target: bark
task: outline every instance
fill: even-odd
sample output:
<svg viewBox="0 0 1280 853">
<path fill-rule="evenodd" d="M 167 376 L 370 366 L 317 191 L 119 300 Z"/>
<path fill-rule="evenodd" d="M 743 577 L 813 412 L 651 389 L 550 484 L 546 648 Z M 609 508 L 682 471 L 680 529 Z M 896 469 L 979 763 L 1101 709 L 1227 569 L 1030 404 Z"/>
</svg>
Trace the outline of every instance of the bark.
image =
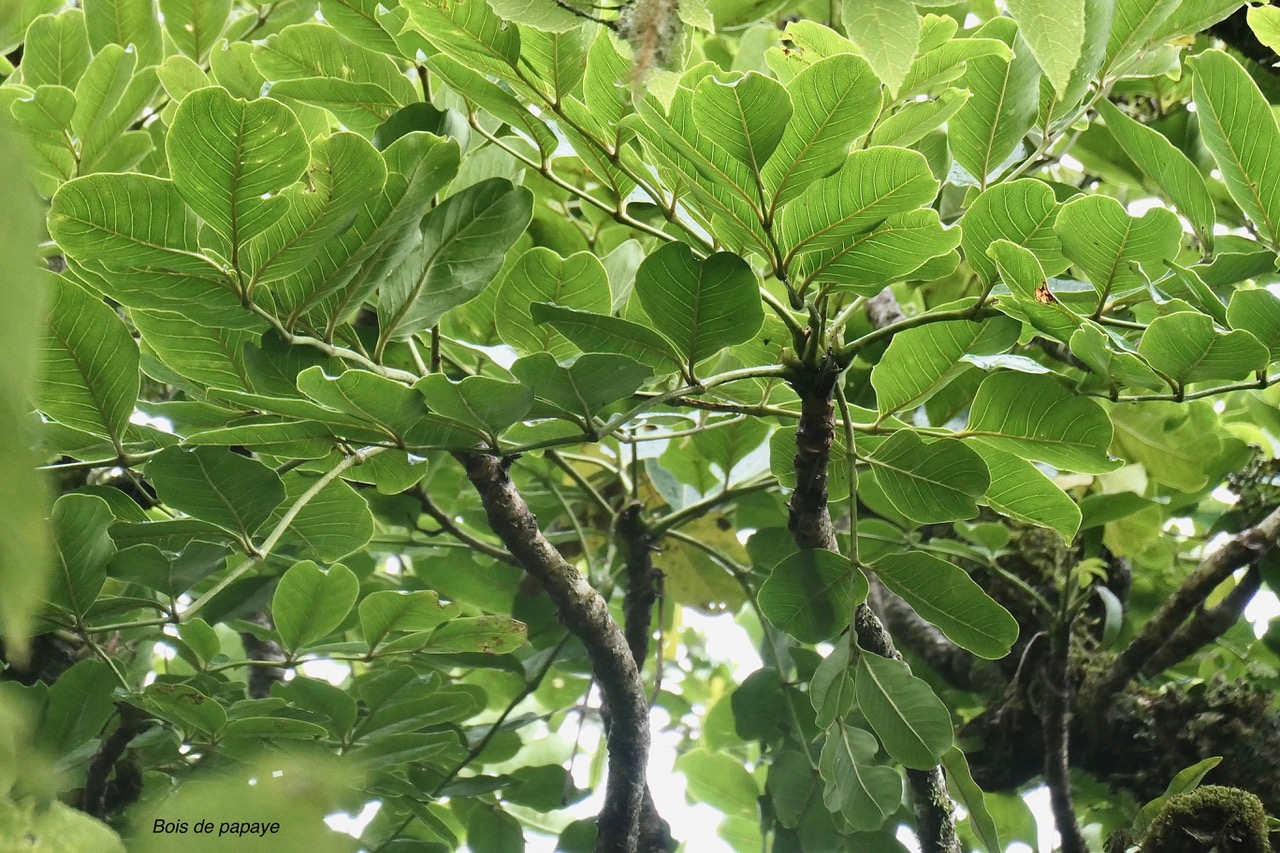
<svg viewBox="0 0 1280 853">
<path fill-rule="evenodd" d="M 94 817 L 103 818 L 112 809 L 109 805 L 122 806 L 127 802 L 109 804 L 110 782 L 113 771 L 117 770 L 130 742 L 152 724 L 141 711 L 122 703 L 118 707 L 121 720 L 111 734 L 102 740 L 96 753 L 90 762 L 82 795 L 81 809 Z M 131 802 L 141 790 L 139 785 L 132 795 L 123 799 Z M 133 767 L 133 772 L 137 774 L 137 768 Z"/>
<path fill-rule="evenodd" d="M 1064 618 L 1052 630 L 1049 659 L 1044 673 L 1044 684 L 1046 689 L 1042 728 L 1045 751 L 1044 774 L 1050 794 L 1051 807 L 1062 844 L 1062 853 L 1089 853 L 1073 805 L 1070 775 L 1070 728 L 1073 681 L 1070 664 L 1071 622 Z"/>
<path fill-rule="evenodd" d="M 456 453 L 481 500 L 491 528 L 522 568 L 539 581 L 552 600 L 564 625 L 583 642 L 612 719 L 607 737 L 609 765 L 604 804 L 598 818 L 597 853 L 636 853 L 649 743 L 648 707 L 639 673 L 624 634 L 611 615 L 606 601 L 542 534 L 535 517 L 513 483 L 503 460 L 483 453 Z"/>
<path fill-rule="evenodd" d="M 1257 525 L 1232 537 L 1202 560 L 1197 567 L 1151 617 L 1138 634 L 1101 675 L 1085 686 L 1086 702 L 1097 711 L 1103 710 L 1109 698 L 1122 689 L 1146 666 L 1197 607 L 1201 606 L 1209 594 L 1236 570 L 1255 561 L 1269 551 L 1280 537 L 1280 508 L 1276 508 Z M 1100 721 L 1102 715 L 1095 713 L 1092 718 Z"/>
<path fill-rule="evenodd" d="M 652 631 L 652 610 L 658 599 L 658 585 L 661 574 L 652 564 L 654 543 L 644 522 L 641 503 L 632 503 L 619 512 L 615 526 L 624 549 L 627 583 L 624 601 L 624 635 L 637 669 L 642 672 L 648 655 Z M 643 796 L 639 821 L 638 853 L 667 853 L 675 847 L 669 825 L 660 817 L 647 784 Z M 660 677 L 658 670 L 655 674 L 655 696 Z"/>
<path fill-rule="evenodd" d="M 248 686 L 247 693 L 250 699 L 269 698 L 273 684 L 284 682 L 285 671 L 282 667 L 248 666 Z M 240 636 L 245 650 L 246 658 L 250 660 L 273 661 L 284 661 L 286 656 L 280 645 L 273 640 L 261 640 L 251 632 L 242 632 Z M 259 611 L 250 616 L 249 620 L 269 630 L 275 630 L 270 614 L 264 611 Z"/>
<path fill-rule="evenodd" d="M 788 526 L 797 547 L 839 551 L 838 544 L 828 505 L 828 469 L 835 428 L 833 393 L 842 369 L 828 356 L 817 368 L 799 369 L 788 379 L 801 399 L 801 415 L 796 436 L 797 446 L 795 459 L 796 485 L 790 504 Z M 909 770 L 907 774 L 912 791 L 917 835 L 924 853 L 960 853 L 961 847 L 954 823 L 953 807 L 940 767 L 925 771 Z M 867 652 L 902 660 L 880 618 L 864 602 L 855 610 L 853 627 L 861 647 Z"/>
</svg>

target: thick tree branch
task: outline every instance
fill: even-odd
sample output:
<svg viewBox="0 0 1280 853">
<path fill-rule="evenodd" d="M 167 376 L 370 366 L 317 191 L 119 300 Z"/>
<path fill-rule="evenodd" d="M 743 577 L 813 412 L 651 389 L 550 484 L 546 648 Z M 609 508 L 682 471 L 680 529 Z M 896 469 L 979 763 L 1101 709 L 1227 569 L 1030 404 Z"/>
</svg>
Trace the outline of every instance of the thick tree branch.
<svg viewBox="0 0 1280 853">
<path fill-rule="evenodd" d="M 838 552 L 839 548 L 828 505 L 828 470 L 835 429 L 833 393 L 842 371 L 838 362 L 829 355 L 815 368 L 799 368 L 788 380 L 801 399 L 801 415 L 796 436 L 797 448 L 795 458 L 796 487 L 791 498 L 788 527 L 797 546 L 803 549 L 819 548 Z M 940 767 L 925 771 L 908 770 L 917 824 L 916 831 L 924 853 L 961 853 L 953 816 L 953 807 Z M 881 620 L 864 602 L 855 609 L 853 627 L 861 647 L 869 653 L 902 660 Z"/>
<path fill-rule="evenodd" d="M 247 675 L 248 685 L 247 694 L 252 699 L 269 698 L 273 684 L 284 682 L 285 668 L 277 666 L 251 666 Z M 272 640 L 261 640 L 252 632 L 241 632 L 240 636 L 244 647 L 246 659 L 256 661 L 286 661 L 286 656 L 279 643 Z M 273 631 L 275 627 L 270 614 L 265 611 L 259 611 L 249 616 L 249 621 L 261 626 L 269 631 Z"/>
<path fill-rule="evenodd" d="M 1216 640 L 1239 621 L 1246 607 L 1260 588 L 1262 580 L 1260 568 L 1255 563 L 1237 585 L 1217 605 L 1206 609 L 1201 603 L 1192 615 L 1152 656 L 1142 667 L 1141 674 L 1147 677 L 1152 677 L 1186 659 L 1206 645 Z"/>
<path fill-rule="evenodd" d="M 1179 627 L 1219 584 L 1238 568 L 1252 563 L 1272 548 L 1280 537 L 1280 508 L 1276 508 L 1257 525 L 1232 537 L 1206 557 L 1149 619 L 1140 632 L 1115 659 L 1109 668 L 1086 687 L 1088 705 L 1101 711 L 1112 696 L 1124 688 L 1147 664 Z M 1094 714 L 1092 719 L 1099 720 L 1101 715 Z"/>
<path fill-rule="evenodd" d="M 484 506 L 491 527 L 520 565 L 540 582 L 552 600 L 564 625 L 584 643 L 611 717 L 607 739 L 609 766 L 605 800 L 598 819 L 597 852 L 602 853 L 633 853 L 637 850 L 639 818 L 642 806 L 649 741 L 648 706 L 638 670 L 622 630 L 612 618 L 606 601 L 542 534 L 535 517 L 513 484 L 504 461 L 482 453 L 456 453 Z"/>
<path fill-rule="evenodd" d="M 102 740 L 97 751 L 90 762 L 82 795 L 81 809 L 94 817 L 103 818 L 108 811 L 107 799 L 110 776 L 127 749 L 129 743 L 152 723 L 142 711 L 120 702 L 118 706 L 120 718 L 119 724 L 107 737 Z"/>
</svg>

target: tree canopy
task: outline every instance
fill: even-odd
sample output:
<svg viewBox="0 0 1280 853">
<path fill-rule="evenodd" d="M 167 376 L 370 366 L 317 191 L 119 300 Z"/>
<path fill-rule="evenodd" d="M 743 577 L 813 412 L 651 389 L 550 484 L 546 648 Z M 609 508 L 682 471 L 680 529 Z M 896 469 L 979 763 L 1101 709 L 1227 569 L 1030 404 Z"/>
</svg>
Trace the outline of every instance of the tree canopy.
<svg viewBox="0 0 1280 853">
<path fill-rule="evenodd" d="M 1045 785 L 1061 851 L 1265 851 L 1280 808 L 1280 627 L 1244 610 L 1280 590 L 1280 272 L 1280 9 L 1224 0 L 637 0 L 614 5 L 565 0 L 14 0 L 0 7 L 0 305 L 0 848 L 66 853 L 190 849 L 657 853 L 686 840 L 658 806 L 675 782 L 720 818 L 718 834 L 732 850 L 998 852 L 1037 836 L 1023 793 Z M 367 811 L 357 839 L 325 819 Z"/>
</svg>

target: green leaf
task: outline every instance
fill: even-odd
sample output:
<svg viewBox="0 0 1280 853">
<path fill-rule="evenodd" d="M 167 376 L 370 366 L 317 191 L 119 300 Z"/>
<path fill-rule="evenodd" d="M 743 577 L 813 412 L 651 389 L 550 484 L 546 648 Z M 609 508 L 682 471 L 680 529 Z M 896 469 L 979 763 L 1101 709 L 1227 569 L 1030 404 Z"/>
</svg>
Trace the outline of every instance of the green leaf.
<svg viewBox="0 0 1280 853">
<path fill-rule="evenodd" d="M 841 18 L 849 24 L 846 28 L 849 37 L 870 64 L 877 77 L 883 82 L 891 97 L 896 97 L 918 51 L 920 40 L 920 19 L 913 4 L 908 0 L 841 0 Z"/>
<path fill-rule="evenodd" d="M 57 560 L 47 595 L 49 603 L 62 608 L 81 618 L 94 603 L 106 580 L 106 566 L 115 553 L 115 546 L 107 530 L 115 519 L 106 501 L 91 495 L 66 494 L 56 500 L 49 518 Z"/>
<path fill-rule="evenodd" d="M 776 148 L 792 115 L 792 104 L 787 92 L 778 81 L 754 71 L 744 75 L 732 77 L 729 82 L 723 82 L 714 76 L 705 77 L 694 91 L 692 104 L 694 124 L 703 135 L 713 140 L 739 162 L 747 166 L 753 175 L 759 175 L 765 163 Z"/>
<path fill-rule="evenodd" d="M 877 125 L 871 134 L 870 143 L 874 146 L 909 146 L 915 144 L 948 121 L 972 96 L 968 89 L 946 88 L 935 98 L 923 101 L 910 101 Z"/>
<path fill-rule="evenodd" d="M 877 748 L 875 738 L 868 732 L 837 722 L 826 734 L 818 767 L 825 781 L 823 803 L 829 810 L 840 813 L 853 829 L 863 831 L 879 829 L 900 806 L 902 798 L 902 777 L 895 768 L 874 764 L 873 759 Z"/>
<path fill-rule="evenodd" d="M 521 824 L 512 816 L 500 808 L 492 806 L 482 806 L 472 810 L 468 823 L 467 840 L 468 848 L 478 853 L 524 853 L 525 846 Z"/>
<path fill-rule="evenodd" d="M 1280 9 L 1270 6 L 1249 6 L 1247 13 L 1247 22 L 1258 41 L 1269 48 L 1274 52 L 1280 52 Z"/>
<path fill-rule="evenodd" d="M 49 14 L 36 18 L 27 30 L 21 64 L 22 82 L 33 89 L 43 85 L 57 85 L 73 88 L 89 65 L 91 54 L 83 11 L 72 8 L 55 15 Z"/>
<path fill-rule="evenodd" d="M 311 158 L 305 134 L 293 112 L 278 101 L 265 98 L 247 102 L 233 97 L 222 87 L 212 87 L 189 94 L 179 106 L 167 136 L 166 149 L 174 186 L 193 211 L 227 240 L 219 246 L 234 266 L 239 266 L 239 254 L 245 243 L 268 228 L 288 212 L 289 202 L 280 193 L 302 176 Z"/>
<path fill-rule="evenodd" d="M 981 442 L 975 442 L 973 446 L 986 464 L 990 475 L 990 482 L 983 501 L 1003 515 L 1028 523 L 1050 528 L 1060 533 L 1066 541 L 1071 541 L 1080 527 L 1081 513 L 1077 503 L 1031 462 L 1016 455 Z"/>
<path fill-rule="evenodd" d="M 137 348 L 123 320 L 105 304 L 65 278 L 57 278 L 54 283 L 43 354 L 43 376 L 36 404 L 50 417 L 66 425 L 109 439 L 119 447 L 123 442 L 139 391 L 139 358 Z"/>
<path fill-rule="evenodd" d="M 876 480 L 896 509 L 904 515 L 923 524 L 971 518 L 977 514 L 976 500 L 986 491 L 989 481 L 987 470 L 981 458 L 960 441 L 944 438 L 925 444 L 913 430 L 903 429 L 895 432 L 877 446 L 868 459 Z"/>
<path fill-rule="evenodd" d="M 1230 283 L 1257 275 L 1255 264 L 1269 274 L 1276 260 L 1275 254 L 1263 249 L 1267 257 L 1263 258 L 1246 253 L 1220 253 L 1212 264 L 1183 267 L 1171 262 L 1166 263 L 1171 275 L 1160 280 L 1159 285 L 1165 293 L 1183 300 L 1212 317 L 1217 324 L 1224 326 L 1229 325 L 1226 306 L 1202 276 L 1212 276 L 1216 273 L 1222 273 L 1215 279 L 1215 285 L 1223 285 L 1222 278 L 1233 279 Z M 1228 271 L 1226 267 L 1235 267 L 1235 271 Z"/>
<path fill-rule="evenodd" d="M 994 281 L 997 272 L 996 265 L 987 255 L 988 247 L 1002 239 L 1029 250 L 1039 262 L 1046 276 L 1055 276 L 1067 269 L 1069 262 L 1063 254 L 1061 240 L 1053 228 L 1060 210 L 1051 188 L 1043 181 L 1024 179 L 993 186 L 978 196 L 969 207 L 962 220 L 964 231 L 962 242 L 965 258 L 986 282 Z"/>
<path fill-rule="evenodd" d="M 995 319 L 983 323 L 963 320 L 938 323 L 903 331 L 894 335 L 885 353 L 872 371 L 871 381 L 876 393 L 878 409 L 883 415 L 923 404 L 966 368 L 960 360 L 965 353 L 988 355 L 1003 351 L 1015 342 L 1019 328 L 1009 320 Z"/>
<path fill-rule="evenodd" d="M 423 219 L 423 245 L 384 285 L 379 302 L 380 342 L 405 339 L 436 324 L 447 311 L 474 298 L 491 282 L 502 267 L 505 254 L 531 220 L 532 194 L 526 188 L 517 188 L 505 179 L 494 178 L 475 184 L 445 200 Z"/>
<path fill-rule="evenodd" d="M 1009 0 L 1009 12 L 1018 25 L 1019 31 L 1030 47 L 1032 53 L 1060 100 L 1065 96 L 1071 74 L 1080 58 L 1085 35 L 1085 0 Z"/>
<path fill-rule="evenodd" d="M 653 370 L 627 357 L 605 353 L 585 353 L 566 366 L 562 366 L 548 353 L 538 353 L 518 360 L 511 367 L 512 374 L 523 384 L 532 389 L 535 398 L 545 401 L 576 417 L 590 418 L 608 404 L 633 394 L 652 376 Z"/>
<path fill-rule="evenodd" d="M 1188 220 L 1201 238 L 1211 249 L 1215 217 L 1214 207 L 1203 177 L 1184 152 L 1175 146 L 1161 133 L 1129 117 L 1109 101 L 1104 99 L 1098 102 L 1097 109 L 1106 122 L 1106 126 L 1126 156 L 1133 160 Z"/>
<path fill-rule="evenodd" d="M 207 736 L 218 734 L 226 724 L 227 719 L 226 710 L 219 702 L 191 686 L 178 683 L 154 682 L 144 689 L 140 704 L 146 710 L 160 718 L 176 724 L 191 733 L 201 733 Z"/>
<path fill-rule="evenodd" d="M 1153 367 L 1181 387 L 1189 383 L 1209 379 L 1240 380 L 1254 371 L 1266 368 L 1270 351 L 1247 331 L 1222 332 L 1216 329 L 1211 318 L 1197 312 L 1184 311 L 1155 318 L 1145 331 L 1139 344 L 1139 352 Z"/>
<path fill-rule="evenodd" d="M 961 82 L 973 95 L 949 122 L 949 139 L 954 157 L 983 187 L 997 173 L 1035 121 L 1038 111 L 1040 70 L 1031 51 L 1017 49 L 1014 44 L 1019 31 L 1011 18 L 995 18 L 976 32 L 978 37 L 995 38 L 1016 49 L 1011 61 L 995 55 L 978 56 L 969 61 Z"/>
<path fill-rule="evenodd" d="M 1180 404 L 1169 401 L 1153 401 L 1137 406 L 1111 406 L 1111 417 L 1115 427 L 1115 446 L 1117 454 L 1129 461 L 1142 464 L 1151 479 L 1180 491 L 1195 492 L 1205 487 L 1208 477 L 1222 451 L 1219 420 L 1210 401 L 1198 401 Z M 1135 503 L 1126 515 L 1152 506 L 1146 503 Z M 1103 521 L 1118 520 L 1123 515 Z"/>
<path fill-rule="evenodd" d="M 158 80 L 154 68 L 147 67 L 135 51 L 128 51 L 118 43 L 101 46 L 75 88 L 76 104 L 71 123 L 73 132 L 80 140 L 79 173 L 122 171 L 133 166 L 152 146 L 150 134 L 145 131 L 129 129 L 140 117 L 158 91 Z"/>
<path fill-rule="evenodd" d="M 271 608 L 274 624 L 287 651 L 294 652 L 331 634 L 342 624 L 355 602 L 359 591 L 359 582 L 352 571 L 339 563 L 325 571 L 309 560 L 296 564 L 286 571 L 279 581 L 272 599 Z"/>
<path fill-rule="evenodd" d="M 54 800 L 45 808 L 38 809 L 35 797 L 16 802 L 7 798 L 0 802 L 0 844 L 13 849 L 25 848 L 35 853 L 124 853 L 126 849 L 119 836 L 106 824 L 75 808 Z"/>
<path fill-rule="evenodd" d="M 1154 207 L 1139 218 L 1131 217 L 1117 200 L 1103 196 L 1082 196 L 1063 205 L 1053 227 L 1062 241 L 1063 252 L 1093 285 L 1100 295 L 1100 307 L 1111 297 L 1127 295 L 1147 285 L 1147 279 L 1156 278 L 1164 269 L 1164 262 L 1176 257 L 1183 233 L 1178 218 L 1170 210 Z"/>
<path fill-rule="evenodd" d="M 352 554 L 368 544 L 374 533 L 374 520 L 367 501 L 346 482 L 335 480 L 324 487 L 295 515 L 281 541 L 283 547 L 292 548 L 299 557 L 330 563 Z M 295 474 L 285 478 L 287 503 L 278 508 L 273 517 L 273 523 L 279 523 L 286 506 L 293 506 L 306 491 L 314 486 L 313 478 Z"/>
<path fill-rule="evenodd" d="M 1012 372 L 990 374 L 980 385 L 971 407 L 966 434 L 982 437 L 984 441 L 1023 458 L 1047 463 L 1059 468 L 1087 473 L 1100 473 L 1116 467 L 1106 454 L 1112 438 L 1111 421 L 1097 401 L 1075 395 L 1053 378 Z"/>
<path fill-rule="evenodd" d="M 89 41 L 95 53 L 100 52 L 112 44 L 122 47 L 133 46 L 138 58 L 139 68 L 158 64 L 164 55 L 160 21 L 153 0 L 85 0 L 83 6 Z"/>
<path fill-rule="evenodd" d="M 518 28 L 507 24 L 492 10 L 486 0 L 459 0 L 453 3 L 442 0 L 413 0 L 404 4 L 409 12 L 411 22 L 436 48 L 481 71 L 501 77 L 510 77 L 520 57 L 521 47 Z"/>
<path fill-rule="evenodd" d="M 851 710 L 854 702 L 853 679 L 851 674 L 850 647 L 848 642 L 836 642 L 833 649 L 816 668 L 810 681 L 809 694 L 811 703 L 816 713 L 815 724 L 822 730 L 828 729 L 835 720 L 844 718 Z"/>
<path fill-rule="evenodd" d="M 329 377 L 320 366 L 308 368 L 297 375 L 297 388 L 309 398 L 322 405 L 350 416 L 383 432 L 399 445 L 413 444 L 420 436 L 428 410 L 420 394 L 398 382 L 368 371 L 352 369 L 345 371 L 337 377 Z"/>
<path fill-rule="evenodd" d="M 1280 246 L 1280 159 L 1274 155 L 1280 148 L 1280 128 L 1271 107 L 1249 75 L 1237 61 L 1222 51 L 1211 49 L 1187 60 L 1193 71 L 1193 92 L 1203 140 L 1217 163 L 1229 193 L 1274 249 Z"/>
<path fill-rule="evenodd" d="M 1110 73 L 1124 68 L 1134 56 L 1139 54 L 1159 36 L 1159 32 L 1181 0 L 1116 0 L 1116 9 L 1110 35 L 1107 42 L 1105 70 Z"/>
<path fill-rule="evenodd" d="M 652 368 L 659 374 L 670 373 L 673 367 L 683 367 L 683 362 L 669 340 L 646 326 L 609 315 L 576 310 L 546 303 L 536 302 L 530 305 L 530 313 L 534 323 L 548 323 L 585 353 L 600 352 L 622 355 Z"/>
<path fill-rule="evenodd" d="M 686 777 L 689 796 L 696 802 L 705 803 L 728 815 L 738 815 L 755 816 L 759 789 L 756 782 L 740 761 L 727 754 L 698 747 L 680 756 L 675 761 L 675 768 Z"/>
<path fill-rule="evenodd" d="M 232 532 L 243 542 L 250 542 L 253 534 L 264 524 L 285 497 L 285 489 L 278 475 L 267 466 L 223 448 L 203 447 L 188 451 L 173 447 L 166 449 L 146 463 L 145 472 L 160 498 L 168 506 Z"/>
<path fill-rule="evenodd" d="M 542 302 L 593 313 L 607 313 L 611 306 L 609 283 L 601 261 L 591 252 L 578 252 L 565 259 L 546 247 L 535 247 L 524 253 L 509 270 L 500 286 L 495 305 L 495 316 L 498 332 L 503 341 L 523 353 L 547 353 L 557 359 L 572 355 L 578 349 L 546 323 L 535 322 L 531 314 L 531 303 Z"/>
<path fill-rule="evenodd" d="M 873 565 L 877 576 L 889 590 L 902 598 L 923 618 L 938 627 L 949 639 L 978 656 L 991 661 L 1006 656 L 1018 636 L 1018 624 L 1011 614 L 994 600 L 961 569 L 946 561 L 920 551 L 883 555 Z"/>
<path fill-rule="evenodd" d="M 217 266 L 199 253 L 196 222 L 171 181 L 140 174 L 106 174 L 76 178 L 63 185 L 52 200 L 49 218 L 49 233 L 69 256 L 99 262 L 111 269 L 142 269 L 150 267 L 199 275 L 221 274 Z"/>
<path fill-rule="evenodd" d="M 111 667 L 99 660 L 87 659 L 77 662 L 59 676 L 49 689 L 44 715 L 37 737 L 41 747 L 60 757 L 68 754 L 97 738 L 116 711 L 113 693 L 119 682 Z"/>
<path fill-rule="evenodd" d="M 376 647 L 393 632 L 408 632 L 427 631 L 452 618 L 460 612 L 456 604 L 442 604 L 437 593 L 429 590 L 404 593 L 392 590 L 383 590 L 369 594 L 359 605 L 359 615 L 362 631 L 370 650 Z"/>
<path fill-rule="evenodd" d="M 810 183 L 826 174 L 841 161 L 850 144 L 870 131 L 880 110 L 881 95 L 879 82 L 867 61 L 851 54 L 841 54 L 823 59 L 801 71 L 787 86 L 795 110 L 777 147 L 766 163 L 761 175 L 768 211 L 772 211 L 798 196 Z"/>
<path fill-rule="evenodd" d="M 863 651 L 859 656 L 856 667 L 855 688 L 859 709 L 871 725 L 889 755 L 909 768 L 924 770 L 933 768 L 954 743 L 950 715 L 946 707 L 925 682 L 913 675 L 905 663 Z"/>
<path fill-rule="evenodd" d="M 1072 352 L 1091 369 L 1105 377 L 1117 387 L 1129 385 L 1158 390 L 1164 386 L 1164 382 L 1144 360 L 1128 347 L 1122 340 L 1118 340 L 1096 325 L 1088 323 L 1075 330 L 1068 340 Z"/>
<path fill-rule="evenodd" d="M 43 14 L 56 12 L 65 5 L 60 0 L 18 0 L 20 1 L 0 5 L 0 51 L 7 53 L 22 44 L 25 33 L 31 23 L 39 16 Z M 5 73 L 11 73 L 11 64 Z"/>
<path fill-rule="evenodd" d="M 226 27 L 232 6 L 232 0 L 157 0 L 166 32 L 183 54 L 198 62 L 203 61 Z"/>
<path fill-rule="evenodd" d="M 892 215 L 873 230 L 856 236 L 835 249 L 805 254 L 802 258 L 795 277 L 806 287 L 816 281 L 826 282 L 848 288 L 858 294 L 870 296 L 880 292 L 887 283 L 909 278 L 933 259 L 949 255 L 961 242 L 960 228 L 943 226 L 936 210 L 926 208 Z M 926 279 L 936 275 L 925 274 Z"/>
<path fill-rule="evenodd" d="M 467 377 L 456 384 L 440 373 L 427 375 L 414 386 L 422 395 L 433 412 L 481 431 L 492 440 L 503 430 L 522 419 L 532 405 L 533 391 L 519 384 L 478 376 Z"/>
<path fill-rule="evenodd" d="M 380 196 L 387 177 L 387 168 L 382 158 L 368 141 L 356 134 L 340 132 L 318 141 L 312 148 L 312 162 L 308 172 L 310 187 L 294 185 L 283 192 L 288 204 L 288 212 L 264 231 L 249 241 L 245 248 L 245 266 L 251 271 L 253 284 L 274 281 L 301 272 L 337 237 L 352 227 L 361 207 Z"/>
<path fill-rule="evenodd" d="M 980 840 L 987 853 L 1000 853 L 1005 849 L 1001 842 L 995 821 L 989 812 L 984 794 L 973 778 L 965 754 L 957 747 L 953 746 L 942 758 L 942 764 L 946 771 L 948 786 L 957 800 L 966 809 L 970 826 L 974 833 Z"/>
<path fill-rule="evenodd" d="M 847 559 L 836 553 L 820 549 L 804 549 L 786 557 L 774 567 L 759 591 L 758 598 L 762 612 L 777 627 L 801 642 L 818 643 L 833 639 L 847 625 L 854 605 L 866 598 L 867 582 L 862 573 L 851 567 Z"/>
<path fill-rule="evenodd" d="M 426 653 L 439 654 L 474 652 L 489 654 L 506 654 L 526 644 L 527 628 L 522 622 L 506 616 L 479 616 L 475 617 L 460 617 L 449 620 L 432 633 L 422 651 Z"/>
<path fill-rule="evenodd" d="M 778 232 L 788 260 L 796 254 L 840 247 L 854 236 L 874 229 L 894 214 L 912 211 L 931 204 L 938 192 L 938 182 L 933 176 L 924 157 L 917 152 L 893 147 L 876 147 L 854 151 L 835 174 L 810 184 L 795 201 L 785 207 L 779 217 Z"/>
<path fill-rule="evenodd" d="M 763 324 L 763 311 L 757 278 L 749 265 L 737 255 L 724 252 L 716 253 L 703 260 L 695 258 L 689 246 L 683 243 L 668 243 L 652 253 L 640 265 L 635 274 L 635 290 L 646 313 L 667 339 L 672 341 L 692 366 L 728 346 L 746 341 L 753 337 Z"/>
<path fill-rule="evenodd" d="M 1269 290 L 1260 288 L 1253 290 L 1234 290 L 1226 314 L 1227 320 L 1232 328 L 1249 332 L 1269 351 L 1268 361 L 1273 362 L 1280 359 L 1280 299 Z"/>
<path fill-rule="evenodd" d="M 41 86 L 28 98 L 15 100 L 10 108 L 10 112 L 20 133 L 24 136 L 31 156 L 32 177 L 41 196 L 52 196 L 59 186 L 74 176 L 77 169 L 75 146 L 69 131 L 75 108 L 75 95 L 70 89 L 60 86 Z M 15 93 L 20 90 L 14 86 L 9 89 Z"/>
</svg>

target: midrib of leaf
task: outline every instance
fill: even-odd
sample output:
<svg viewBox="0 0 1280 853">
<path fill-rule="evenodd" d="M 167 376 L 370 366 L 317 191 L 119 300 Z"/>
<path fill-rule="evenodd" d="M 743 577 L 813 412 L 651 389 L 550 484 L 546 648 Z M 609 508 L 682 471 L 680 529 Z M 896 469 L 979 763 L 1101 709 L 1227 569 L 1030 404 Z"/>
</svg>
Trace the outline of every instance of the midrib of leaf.
<svg viewBox="0 0 1280 853">
<path fill-rule="evenodd" d="M 239 253 L 241 241 L 239 237 L 239 215 L 238 188 L 241 178 L 242 158 L 244 147 L 244 128 L 247 108 L 239 110 L 239 118 L 234 145 L 235 153 L 232 162 L 230 193 L 231 221 L 230 221 L 232 252 L 231 264 L 239 273 Z"/>
<path fill-rule="evenodd" d="M 1007 96 L 1013 65 L 1012 59 L 1004 65 L 1004 73 L 1000 89 L 1000 94 L 996 104 L 996 110 L 988 134 L 983 156 L 983 174 L 979 177 L 981 189 L 986 189 L 991 163 L 991 154 L 998 125 L 1002 117 L 1004 103 Z"/>
<path fill-rule="evenodd" d="M 959 488 L 948 484 L 941 480 L 936 480 L 920 475 L 874 456 L 868 457 L 868 463 L 874 466 L 878 466 L 902 475 L 912 480 L 925 484 L 938 490 L 952 492 L 958 495 L 968 497 L 969 493 L 963 491 Z M 934 456 L 924 457 L 932 461 Z M 930 449 L 925 446 L 925 450 Z"/>
<path fill-rule="evenodd" d="M 782 191 L 786 187 L 798 164 L 810 150 L 831 122 L 834 115 L 844 104 L 849 98 L 850 88 L 842 97 L 828 112 L 809 139 L 802 146 L 799 152 L 785 171 L 780 179 L 769 206 L 767 214 L 770 219 L 774 217 L 778 203 L 778 199 Z"/>
<path fill-rule="evenodd" d="M 113 228 L 60 211 L 57 215 L 67 220 L 99 230 L 144 247 L 162 250 L 168 253 L 189 257 L 202 261 L 217 271 L 222 271 L 212 260 L 202 254 L 183 249 L 176 249 L 172 247 L 147 241 Z"/>
<path fill-rule="evenodd" d="M 1102 290 L 1097 311 L 1099 315 L 1105 307 L 1106 300 L 1110 294 L 1122 258 L 1134 225 L 1133 221 L 1127 218 L 1124 232 L 1105 281 L 1105 285 Z"/>
</svg>

